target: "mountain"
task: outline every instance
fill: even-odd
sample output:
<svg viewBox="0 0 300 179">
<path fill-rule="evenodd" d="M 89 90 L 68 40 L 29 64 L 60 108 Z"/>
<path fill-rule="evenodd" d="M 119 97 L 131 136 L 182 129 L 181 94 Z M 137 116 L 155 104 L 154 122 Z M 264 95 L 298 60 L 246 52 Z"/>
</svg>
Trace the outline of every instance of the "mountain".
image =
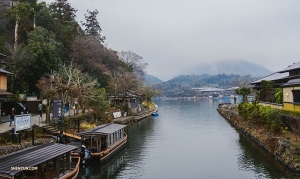
<svg viewBox="0 0 300 179">
<path fill-rule="evenodd" d="M 158 78 L 154 76 L 147 74 L 145 74 L 145 82 L 143 82 L 147 85 L 153 85 L 163 83 L 161 82 L 163 81 Z"/>
<path fill-rule="evenodd" d="M 195 65 L 194 66 L 189 68 L 182 72 L 182 74 L 187 75 L 191 75 L 195 74 L 196 75 L 205 74 L 214 75 L 221 74 L 225 74 L 250 75 L 254 77 L 260 77 L 268 75 L 272 73 L 274 73 L 273 72 L 266 68 L 260 65 L 252 63 L 248 61 L 244 60 L 222 60 L 224 61 L 219 61 L 212 63 L 207 63 L 203 64 Z"/>
</svg>

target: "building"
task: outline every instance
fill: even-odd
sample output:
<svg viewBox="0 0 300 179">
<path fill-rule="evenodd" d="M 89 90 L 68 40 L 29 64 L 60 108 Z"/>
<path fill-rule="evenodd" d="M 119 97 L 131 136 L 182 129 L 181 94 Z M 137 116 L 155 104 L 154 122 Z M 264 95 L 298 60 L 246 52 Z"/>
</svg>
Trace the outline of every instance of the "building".
<svg viewBox="0 0 300 179">
<path fill-rule="evenodd" d="M 268 81 L 274 81 L 275 83 L 275 87 L 278 88 L 282 88 L 283 90 L 283 104 L 273 104 L 271 105 L 278 106 L 282 106 L 281 108 L 283 109 L 295 111 L 300 111 L 300 62 L 293 64 L 282 70 L 271 74 L 262 78 L 251 83 L 253 89 L 259 91 L 261 88 L 261 83 L 263 80 Z M 262 98 L 259 100 L 263 103 L 265 103 Z"/>
<path fill-rule="evenodd" d="M 6 55 L 0 53 L 0 66 L 1 64 L 0 73 L 0 102 L 2 101 L 6 101 L 8 97 L 12 96 L 14 94 L 7 92 L 7 75 L 9 75 L 14 74 L 3 69 L 3 67 L 7 64 L 6 59 Z"/>
</svg>

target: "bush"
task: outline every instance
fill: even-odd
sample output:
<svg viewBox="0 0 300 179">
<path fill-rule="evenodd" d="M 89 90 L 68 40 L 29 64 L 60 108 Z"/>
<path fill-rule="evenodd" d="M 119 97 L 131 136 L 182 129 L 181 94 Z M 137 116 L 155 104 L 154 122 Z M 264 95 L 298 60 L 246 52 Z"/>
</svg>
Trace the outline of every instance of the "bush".
<svg viewBox="0 0 300 179">
<path fill-rule="evenodd" d="M 238 106 L 238 111 L 240 116 L 247 121 L 253 124 L 255 124 L 260 126 L 262 125 L 270 130 L 275 133 L 280 133 L 282 125 L 282 122 L 281 117 L 283 113 L 283 110 L 275 109 L 269 106 L 262 106 L 258 104 L 240 103 Z"/>
</svg>

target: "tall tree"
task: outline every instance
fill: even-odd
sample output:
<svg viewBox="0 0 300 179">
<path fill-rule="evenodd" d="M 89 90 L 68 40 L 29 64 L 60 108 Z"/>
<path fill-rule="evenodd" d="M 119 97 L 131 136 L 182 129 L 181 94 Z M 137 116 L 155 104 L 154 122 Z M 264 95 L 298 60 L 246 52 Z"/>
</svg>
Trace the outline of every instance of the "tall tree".
<svg viewBox="0 0 300 179">
<path fill-rule="evenodd" d="M 35 31 L 28 33 L 28 45 L 24 49 L 26 54 L 27 60 L 27 64 L 23 66 L 23 70 L 20 72 L 22 77 L 21 81 L 25 81 L 29 87 L 29 92 L 34 93 L 38 92 L 35 85 L 40 78 L 45 75 L 50 73 L 51 69 L 57 70 L 59 66 L 62 62 L 58 54 L 61 44 L 55 40 L 54 34 L 41 27 L 37 27 Z"/>
<path fill-rule="evenodd" d="M 264 100 L 263 101 L 270 102 L 274 102 L 276 101 L 272 101 L 274 96 L 275 88 L 275 83 L 274 81 L 270 81 L 262 80 L 261 82 L 260 99 Z"/>
<path fill-rule="evenodd" d="M 51 3 L 49 7 L 50 9 L 50 13 L 53 17 L 55 20 L 55 28 L 56 40 L 61 42 L 63 45 L 61 53 L 59 54 L 62 61 L 66 63 L 70 63 L 68 58 L 71 50 L 70 51 L 71 43 L 72 45 L 74 39 L 78 34 L 78 30 L 80 29 L 79 25 L 75 20 L 77 10 L 72 7 L 70 3 L 69 4 L 67 0 L 56 0 L 55 2 Z"/>
<path fill-rule="evenodd" d="M 87 10 L 87 13 L 89 14 L 85 14 L 85 16 L 86 22 L 81 22 L 84 27 L 85 25 L 85 31 L 86 35 L 94 37 L 101 43 L 106 39 L 105 36 L 101 36 L 101 32 L 102 30 L 99 23 L 97 19 L 98 12 L 97 10 L 91 11 Z"/>
<path fill-rule="evenodd" d="M 73 21 L 75 19 L 77 10 L 76 9 L 72 7 L 70 3 L 68 3 L 68 0 L 55 0 L 55 2 L 52 2 L 49 7 L 50 9 L 50 11 L 54 18 L 58 20 L 59 22 L 64 21 Z"/>
<path fill-rule="evenodd" d="M 15 20 L 15 33 L 14 48 L 15 52 L 17 50 L 17 46 L 19 42 L 19 29 L 27 29 L 23 27 L 26 26 L 28 26 L 28 22 L 30 22 L 30 20 L 33 16 L 34 12 L 34 8 L 28 3 L 25 3 L 19 2 L 14 9 L 13 7 L 13 12 L 12 16 Z M 33 23 L 32 26 L 29 26 L 33 28 Z"/>
<path fill-rule="evenodd" d="M 247 99 L 247 95 L 251 94 L 251 88 L 245 87 L 240 88 L 236 89 L 236 94 L 244 96 L 242 97 L 242 101 L 244 102 L 247 102 L 248 100 Z"/>
</svg>

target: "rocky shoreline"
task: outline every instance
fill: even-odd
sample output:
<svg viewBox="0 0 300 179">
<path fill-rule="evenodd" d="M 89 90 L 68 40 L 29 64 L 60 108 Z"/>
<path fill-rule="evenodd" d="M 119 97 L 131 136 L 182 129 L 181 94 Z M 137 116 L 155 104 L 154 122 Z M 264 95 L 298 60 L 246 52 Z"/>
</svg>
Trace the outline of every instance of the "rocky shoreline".
<svg viewBox="0 0 300 179">
<path fill-rule="evenodd" d="M 275 159 L 281 163 L 294 173 L 296 176 L 300 176 L 300 146 L 293 145 L 290 141 L 278 136 L 276 136 L 269 131 L 265 129 L 248 123 L 244 120 L 234 111 L 235 105 L 229 104 L 220 104 L 217 110 L 220 114 L 222 116 L 232 124 L 236 128 L 247 136 L 275 158 Z"/>
</svg>

